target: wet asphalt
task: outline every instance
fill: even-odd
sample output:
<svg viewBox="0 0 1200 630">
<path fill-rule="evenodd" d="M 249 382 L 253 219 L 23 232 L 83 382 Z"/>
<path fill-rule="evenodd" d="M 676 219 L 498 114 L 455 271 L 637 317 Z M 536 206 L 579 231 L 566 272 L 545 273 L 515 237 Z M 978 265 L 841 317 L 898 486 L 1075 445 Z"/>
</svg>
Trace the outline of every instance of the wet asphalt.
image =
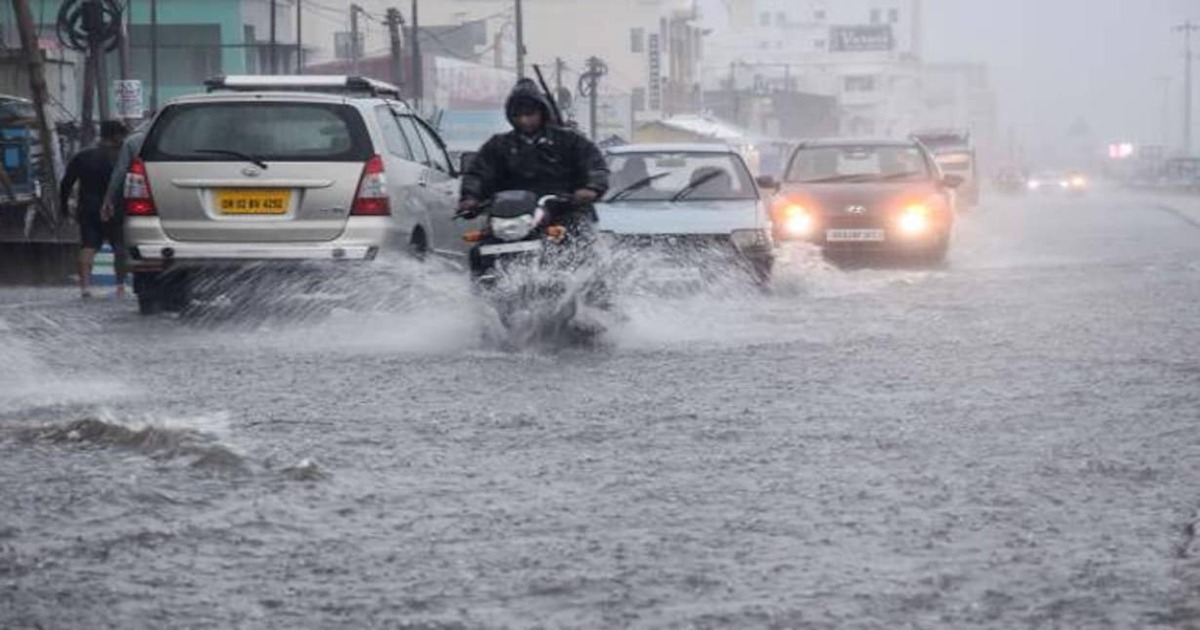
<svg viewBox="0 0 1200 630">
<path fill-rule="evenodd" d="M 704 291 L 668 296 L 630 291 L 619 298 L 624 316 L 599 347 L 508 350 L 485 341 L 486 316 L 458 273 L 446 266 L 391 262 L 336 289 L 359 297 L 351 308 L 317 299 L 195 316 L 140 318 L 131 302 L 104 297 L 84 304 L 68 289 L 0 289 L 0 629 L 279 628 L 1200 628 L 1200 543 L 1192 538 L 1200 498 L 1200 229 L 1143 198 L 1101 189 L 1082 199 L 994 197 L 962 219 L 947 267 L 834 269 L 804 247 L 788 247 L 773 293 L 764 295 L 731 279 Z"/>
</svg>

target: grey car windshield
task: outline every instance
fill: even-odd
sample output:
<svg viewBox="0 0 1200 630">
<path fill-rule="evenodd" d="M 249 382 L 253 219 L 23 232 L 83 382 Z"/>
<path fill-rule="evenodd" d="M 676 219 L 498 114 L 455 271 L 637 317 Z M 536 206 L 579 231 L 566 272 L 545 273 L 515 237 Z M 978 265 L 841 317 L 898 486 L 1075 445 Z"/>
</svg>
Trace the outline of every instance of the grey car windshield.
<svg viewBox="0 0 1200 630">
<path fill-rule="evenodd" d="M 674 199 L 680 202 L 725 200 L 746 200 L 757 199 L 757 192 L 748 170 L 740 158 L 733 154 L 709 152 L 639 152 L 610 155 L 608 161 L 611 173 L 610 200 L 643 201 L 670 201 Z"/>
<path fill-rule="evenodd" d="M 922 151 L 917 146 L 897 145 L 844 145 L 801 148 L 795 153 L 787 173 L 787 181 L 799 183 L 829 181 L 917 181 L 929 178 L 929 165 Z"/>
</svg>

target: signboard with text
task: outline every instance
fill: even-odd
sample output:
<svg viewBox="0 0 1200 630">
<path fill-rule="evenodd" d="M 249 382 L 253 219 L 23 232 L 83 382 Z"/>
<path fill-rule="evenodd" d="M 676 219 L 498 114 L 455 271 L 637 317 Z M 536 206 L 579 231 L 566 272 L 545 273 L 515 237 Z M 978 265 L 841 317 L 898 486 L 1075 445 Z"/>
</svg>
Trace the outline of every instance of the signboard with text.
<svg viewBox="0 0 1200 630">
<path fill-rule="evenodd" d="M 891 25 L 864 25 L 862 26 L 833 26 L 830 33 L 829 48 L 831 52 L 858 52 L 889 51 L 894 49 L 895 42 Z"/>
<path fill-rule="evenodd" d="M 649 65 L 648 70 L 649 74 L 648 81 L 648 110 L 660 110 L 662 106 L 662 94 L 660 36 L 656 33 L 648 34 L 647 51 Z"/>
<path fill-rule="evenodd" d="M 116 101 L 116 114 L 118 118 L 127 119 L 141 119 L 144 113 L 143 96 L 143 86 L 141 80 L 119 80 L 114 81 Z"/>
</svg>

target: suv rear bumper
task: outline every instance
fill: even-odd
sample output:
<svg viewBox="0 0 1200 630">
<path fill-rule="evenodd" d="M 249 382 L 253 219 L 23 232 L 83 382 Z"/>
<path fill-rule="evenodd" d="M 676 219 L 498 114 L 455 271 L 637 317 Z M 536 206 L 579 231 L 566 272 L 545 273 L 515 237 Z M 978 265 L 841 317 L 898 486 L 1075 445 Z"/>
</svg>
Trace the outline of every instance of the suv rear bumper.
<svg viewBox="0 0 1200 630">
<path fill-rule="evenodd" d="M 357 217 L 347 222 L 345 231 L 334 240 L 307 242 L 221 242 L 181 241 L 170 238 L 162 228 L 160 220 L 155 217 L 127 217 L 125 228 L 126 245 L 136 268 L 161 268 L 165 266 L 179 266 L 266 261 L 367 261 L 376 258 L 390 228 L 390 220 L 386 217 Z"/>
</svg>

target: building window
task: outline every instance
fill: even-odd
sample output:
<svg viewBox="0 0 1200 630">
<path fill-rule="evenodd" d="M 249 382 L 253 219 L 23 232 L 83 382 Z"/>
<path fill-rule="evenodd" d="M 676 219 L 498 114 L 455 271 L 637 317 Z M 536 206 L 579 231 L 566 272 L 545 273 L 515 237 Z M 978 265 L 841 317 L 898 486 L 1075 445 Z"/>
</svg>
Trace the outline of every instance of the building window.
<svg viewBox="0 0 1200 630">
<path fill-rule="evenodd" d="M 876 89 L 876 81 L 874 76 L 863 75 L 857 76 L 848 76 L 844 77 L 844 91 L 848 93 L 859 92 L 874 92 Z"/>
<path fill-rule="evenodd" d="M 645 28 L 633 28 L 631 31 L 631 53 L 641 53 L 645 51 Z"/>
<path fill-rule="evenodd" d="M 632 108 L 634 112 L 642 112 L 646 111 L 646 98 L 647 92 L 646 88 L 641 87 L 637 87 L 632 90 Z"/>
<path fill-rule="evenodd" d="M 759 44 L 759 48 L 762 49 L 769 49 L 770 46 L 769 42 L 765 41 L 760 41 Z"/>
<path fill-rule="evenodd" d="M 217 24 L 202 24 L 180 25 L 159 24 L 158 29 L 158 66 L 161 86 L 170 87 L 192 87 L 202 85 L 205 80 L 223 73 L 221 38 L 221 27 Z M 130 25 L 130 46 L 134 53 L 130 57 L 130 69 L 132 78 L 139 79 L 148 85 L 150 72 L 150 27 L 146 25 Z M 260 57 L 259 68 L 264 65 Z"/>
<path fill-rule="evenodd" d="M 819 8 L 814 10 L 814 20 L 819 21 L 824 21 L 826 18 L 826 10 L 823 8 Z"/>
<path fill-rule="evenodd" d="M 771 14 L 768 12 L 763 12 L 760 16 L 760 26 L 771 26 Z"/>
<path fill-rule="evenodd" d="M 785 12 L 777 12 L 775 16 L 775 22 L 777 26 L 785 26 L 787 23 L 787 18 Z"/>
<path fill-rule="evenodd" d="M 870 24 L 881 24 L 881 9 L 872 9 L 870 13 Z"/>
<path fill-rule="evenodd" d="M 899 14 L 899 9 L 893 8 L 888 10 L 888 17 L 889 23 L 893 24 L 898 23 L 900 19 Z"/>
<path fill-rule="evenodd" d="M 827 45 L 826 40 L 818 39 L 813 42 L 814 48 L 817 50 L 825 50 Z"/>
</svg>

